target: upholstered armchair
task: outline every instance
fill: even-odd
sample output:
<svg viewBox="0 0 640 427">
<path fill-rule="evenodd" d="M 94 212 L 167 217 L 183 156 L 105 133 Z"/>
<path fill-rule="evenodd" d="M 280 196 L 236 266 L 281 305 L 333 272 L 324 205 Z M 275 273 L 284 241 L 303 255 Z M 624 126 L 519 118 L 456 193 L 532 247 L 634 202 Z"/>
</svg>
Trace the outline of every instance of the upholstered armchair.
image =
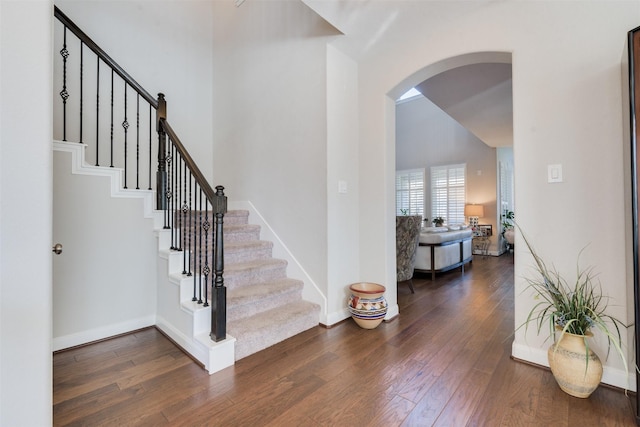
<svg viewBox="0 0 640 427">
<path fill-rule="evenodd" d="M 397 283 L 407 282 L 412 293 L 416 293 L 415 292 L 412 280 L 414 271 L 414 265 L 421 227 L 422 216 L 396 216 L 396 245 L 397 279 Z"/>
</svg>

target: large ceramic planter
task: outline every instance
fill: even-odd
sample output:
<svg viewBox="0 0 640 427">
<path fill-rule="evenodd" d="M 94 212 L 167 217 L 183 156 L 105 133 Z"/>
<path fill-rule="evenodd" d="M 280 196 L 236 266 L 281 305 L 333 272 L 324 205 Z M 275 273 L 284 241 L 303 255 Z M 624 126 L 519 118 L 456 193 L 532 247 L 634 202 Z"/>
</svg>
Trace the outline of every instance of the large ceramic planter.
<svg viewBox="0 0 640 427">
<path fill-rule="evenodd" d="M 378 284 L 366 282 L 355 283 L 349 286 L 351 293 L 348 303 L 348 308 L 355 322 L 361 327 L 365 329 L 372 329 L 378 326 L 384 318 L 387 312 L 387 302 L 384 297 L 385 287 Z"/>
<path fill-rule="evenodd" d="M 513 245 L 515 240 L 515 230 L 512 228 L 510 228 L 504 231 L 504 237 L 507 242 L 509 245 Z"/>
<path fill-rule="evenodd" d="M 581 398 L 587 398 L 599 385 L 602 377 L 603 369 L 601 361 L 595 353 L 589 347 L 588 356 L 586 348 L 585 340 L 593 334 L 589 333 L 587 336 L 564 333 L 558 342 L 551 346 L 548 351 L 548 359 L 551 370 L 560 388 L 567 393 L 573 396 Z"/>
</svg>

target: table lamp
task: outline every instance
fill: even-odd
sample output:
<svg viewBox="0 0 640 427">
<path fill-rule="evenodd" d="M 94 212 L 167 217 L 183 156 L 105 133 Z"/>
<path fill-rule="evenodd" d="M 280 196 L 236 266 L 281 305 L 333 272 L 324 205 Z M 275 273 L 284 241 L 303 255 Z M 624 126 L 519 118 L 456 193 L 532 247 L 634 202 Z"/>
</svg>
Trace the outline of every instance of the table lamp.
<svg viewBox="0 0 640 427">
<path fill-rule="evenodd" d="M 483 205 L 470 204 L 465 205 L 464 213 L 469 219 L 469 224 L 473 227 L 477 227 L 479 217 L 484 217 L 484 209 Z"/>
</svg>

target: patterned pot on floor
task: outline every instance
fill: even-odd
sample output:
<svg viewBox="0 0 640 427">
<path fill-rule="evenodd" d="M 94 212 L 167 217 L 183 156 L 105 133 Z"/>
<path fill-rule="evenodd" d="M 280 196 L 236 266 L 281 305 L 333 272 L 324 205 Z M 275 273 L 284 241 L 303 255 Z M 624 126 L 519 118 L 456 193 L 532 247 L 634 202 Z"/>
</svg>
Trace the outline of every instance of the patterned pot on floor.
<svg viewBox="0 0 640 427">
<path fill-rule="evenodd" d="M 384 318 L 388 309 L 386 300 L 384 294 L 386 288 L 382 285 L 366 282 L 355 283 L 349 286 L 351 293 L 348 303 L 348 308 L 355 322 L 361 327 L 365 329 L 372 329 L 378 326 Z"/>
<path fill-rule="evenodd" d="M 588 353 L 585 340 L 593 334 L 584 335 L 576 335 L 566 332 L 561 336 L 560 340 L 551 346 L 548 351 L 548 359 L 551 370 L 560 388 L 571 396 L 582 398 L 587 398 L 599 385 L 602 377 L 603 371 L 602 363 L 597 355 L 589 348 Z"/>
</svg>

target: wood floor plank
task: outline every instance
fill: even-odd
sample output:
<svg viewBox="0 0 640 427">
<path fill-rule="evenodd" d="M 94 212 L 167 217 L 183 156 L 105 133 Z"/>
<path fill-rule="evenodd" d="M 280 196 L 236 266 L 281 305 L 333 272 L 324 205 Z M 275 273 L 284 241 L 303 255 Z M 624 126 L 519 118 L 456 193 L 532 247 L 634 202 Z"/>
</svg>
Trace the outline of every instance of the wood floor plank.
<svg viewBox="0 0 640 427">
<path fill-rule="evenodd" d="M 115 383 L 119 377 L 124 376 L 123 372 L 130 368 L 136 366 L 130 361 L 118 361 L 118 363 L 99 370 L 91 370 L 86 373 L 79 372 L 68 379 L 62 379 L 54 383 L 53 388 L 53 403 L 56 404 L 79 396 L 86 393 L 89 393 L 95 390 Z"/>
<path fill-rule="evenodd" d="M 104 387 L 96 389 L 53 406 L 53 415 L 58 425 L 64 425 L 69 424 L 77 420 L 90 416 L 103 409 L 131 399 L 135 395 L 144 391 L 143 386 L 133 387 L 126 390 L 121 390 L 114 382 Z"/>
<path fill-rule="evenodd" d="M 466 425 L 468 421 L 472 416 L 474 410 L 479 404 L 481 398 L 486 391 L 491 378 L 491 374 L 473 369 L 464 376 L 459 386 L 448 401 L 443 410 L 438 416 L 433 425 L 436 426 L 461 426 Z"/>
<path fill-rule="evenodd" d="M 510 356 L 514 325 L 513 265 L 511 254 L 500 257 L 476 257 L 470 268 L 439 274 L 434 282 L 428 274 L 414 277 L 415 295 L 405 285 L 398 288 L 399 317 L 372 330 L 361 329 L 350 319 L 331 328 L 314 328 L 239 361 L 233 366 L 210 376 L 153 327 L 92 345 L 54 354 L 53 362 L 54 394 L 53 425 L 114 426 L 306 426 L 462 426 L 635 426 L 631 399 L 619 390 L 600 386 L 589 399 L 576 399 L 561 391 L 548 370 L 512 360 Z"/>
<path fill-rule="evenodd" d="M 218 414 L 233 406 L 233 402 L 223 395 L 215 391 L 211 388 L 206 388 L 190 396 L 184 396 L 168 406 L 162 409 L 162 413 L 170 423 L 186 422 L 193 414 L 197 414 L 197 418 L 205 420 Z"/>
</svg>

